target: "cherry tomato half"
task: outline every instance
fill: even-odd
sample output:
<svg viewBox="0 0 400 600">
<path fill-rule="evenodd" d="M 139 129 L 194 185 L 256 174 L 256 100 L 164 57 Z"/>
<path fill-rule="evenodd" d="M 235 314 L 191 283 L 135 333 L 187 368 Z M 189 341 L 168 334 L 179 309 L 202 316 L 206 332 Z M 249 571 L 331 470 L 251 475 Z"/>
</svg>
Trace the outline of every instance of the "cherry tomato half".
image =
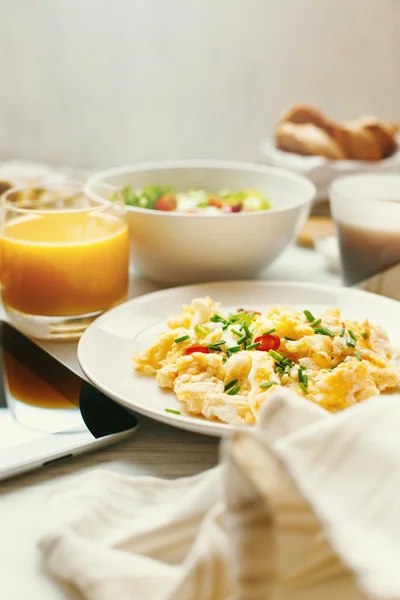
<svg viewBox="0 0 400 600">
<path fill-rule="evenodd" d="M 268 334 L 264 335 L 255 338 L 254 343 L 260 342 L 262 344 L 256 350 L 267 352 L 270 350 L 278 350 L 280 343 L 280 338 L 275 335 Z"/>
<path fill-rule="evenodd" d="M 155 201 L 154 205 L 154 209 L 162 211 L 172 211 L 176 209 L 177 205 L 177 201 L 175 196 L 171 194 L 163 194 Z"/>
<path fill-rule="evenodd" d="M 198 352 L 207 354 L 211 352 L 211 351 L 208 347 L 204 346 L 194 346 L 186 349 L 185 352 L 186 355 L 189 355 L 193 353 Z"/>
</svg>

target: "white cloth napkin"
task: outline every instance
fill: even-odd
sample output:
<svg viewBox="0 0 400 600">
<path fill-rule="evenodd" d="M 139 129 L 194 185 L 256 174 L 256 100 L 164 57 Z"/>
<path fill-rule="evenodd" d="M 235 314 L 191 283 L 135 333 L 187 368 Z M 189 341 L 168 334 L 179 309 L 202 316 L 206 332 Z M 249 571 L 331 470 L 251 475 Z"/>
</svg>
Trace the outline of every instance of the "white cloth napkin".
<svg viewBox="0 0 400 600">
<path fill-rule="evenodd" d="M 394 396 L 380 396 L 333 416 L 292 393 L 277 391 L 266 406 L 257 428 L 239 431 L 223 442 L 220 466 L 195 477 L 169 481 L 146 477 L 129 477 L 101 470 L 67 482 L 55 491 L 46 510 L 46 526 L 39 542 L 46 571 L 71 583 L 89 600 L 359 600 L 369 598 L 376 600 L 400 600 L 400 405 Z"/>
</svg>

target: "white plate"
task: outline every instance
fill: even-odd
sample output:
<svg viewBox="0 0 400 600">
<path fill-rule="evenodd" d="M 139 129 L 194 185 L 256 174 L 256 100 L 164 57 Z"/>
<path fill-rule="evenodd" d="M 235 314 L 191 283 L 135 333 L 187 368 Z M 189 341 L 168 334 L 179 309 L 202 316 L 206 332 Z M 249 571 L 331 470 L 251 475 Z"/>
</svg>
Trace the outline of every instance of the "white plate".
<svg viewBox="0 0 400 600">
<path fill-rule="evenodd" d="M 386 327 L 393 343 L 400 345 L 400 303 L 383 297 L 357 290 L 306 283 L 244 281 L 203 284 L 169 289 L 139 297 L 117 307 L 96 320 L 84 333 L 78 347 L 78 359 L 82 369 L 93 384 L 116 401 L 133 410 L 170 425 L 204 434 L 219 436 L 232 430 L 232 426 L 208 421 L 195 417 L 168 413 L 164 409 L 169 408 L 182 411 L 182 407 L 172 392 L 164 392 L 157 384 L 154 378 L 144 376 L 133 371 L 132 356 L 137 349 L 144 349 L 153 343 L 159 333 L 166 330 L 165 319 L 181 312 L 182 304 L 188 304 L 196 297 L 211 296 L 213 300 L 221 302 L 224 309 L 235 311 L 243 305 L 246 309 L 263 310 L 268 306 L 284 305 L 303 310 L 308 309 L 317 314 L 329 307 L 340 307 L 344 318 L 359 320 L 368 317 L 372 322 Z"/>
</svg>

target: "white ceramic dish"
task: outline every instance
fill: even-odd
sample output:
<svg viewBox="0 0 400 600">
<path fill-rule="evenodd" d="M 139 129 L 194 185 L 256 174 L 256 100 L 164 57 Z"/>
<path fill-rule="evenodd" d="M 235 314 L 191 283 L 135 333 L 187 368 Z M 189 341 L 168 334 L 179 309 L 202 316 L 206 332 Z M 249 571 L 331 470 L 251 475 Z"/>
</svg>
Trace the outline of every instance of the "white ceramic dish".
<svg viewBox="0 0 400 600">
<path fill-rule="evenodd" d="M 280 168 L 288 169 L 296 173 L 306 176 L 316 187 L 315 203 L 327 202 L 329 198 L 329 188 L 334 179 L 340 176 L 355 174 L 359 174 L 371 171 L 382 173 L 389 172 L 400 172 L 400 150 L 398 150 L 391 156 L 386 159 L 373 163 L 368 161 L 342 160 L 332 161 L 320 156 L 304 156 L 293 153 L 287 152 L 277 149 L 272 138 L 263 139 L 260 146 L 261 159 L 264 163 Z M 398 143 L 400 147 L 400 136 L 398 136 Z"/>
<path fill-rule="evenodd" d="M 226 188 L 234 190 L 255 189 L 265 193 L 273 206 L 271 210 L 246 213 L 211 215 L 189 215 L 184 213 L 156 211 L 127 206 L 127 211 L 132 247 L 132 262 L 146 278 L 169 284 L 181 284 L 215 280 L 252 279 L 277 258 L 301 229 L 308 215 L 315 193 L 314 185 L 305 178 L 287 171 L 255 164 L 215 161 L 183 161 L 144 164 L 119 168 L 99 173 L 89 178 L 86 188 L 88 194 L 96 198 L 96 185 L 105 184 L 120 188 L 128 184 L 140 189 L 147 184 L 170 185 L 179 192 L 194 188 L 216 191 Z"/>
<path fill-rule="evenodd" d="M 160 389 L 154 378 L 141 375 L 134 371 L 131 358 L 136 349 L 144 349 L 151 345 L 159 333 L 166 330 L 165 320 L 169 316 L 180 313 L 182 304 L 189 304 L 193 298 L 209 295 L 216 301 L 220 301 L 225 309 L 236 311 L 238 306 L 244 306 L 249 309 L 259 310 L 271 305 L 288 305 L 302 310 L 307 308 L 316 314 L 329 307 L 340 307 L 345 318 L 361 320 L 367 316 L 371 321 L 386 327 L 393 343 L 400 346 L 400 303 L 380 296 L 352 289 L 307 283 L 260 282 L 242 281 L 204 284 L 171 289 L 139 297 L 115 308 L 98 319 L 86 330 L 78 345 L 78 358 L 85 375 L 104 393 L 123 405 L 135 411 L 176 427 L 214 436 L 219 436 L 233 430 L 232 426 L 189 416 L 168 413 L 165 409 L 169 408 L 182 411 L 182 407 L 172 392 L 165 392 Z"/>
</svg>

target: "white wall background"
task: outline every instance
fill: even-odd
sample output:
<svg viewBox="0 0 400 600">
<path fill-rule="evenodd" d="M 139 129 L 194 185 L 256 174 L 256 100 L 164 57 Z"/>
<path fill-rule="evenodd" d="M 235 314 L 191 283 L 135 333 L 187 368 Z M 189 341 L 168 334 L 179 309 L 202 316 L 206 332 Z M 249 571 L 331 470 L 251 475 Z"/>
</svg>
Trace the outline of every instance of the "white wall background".
<svg viewBox="0 0 400 600">
<path fill-rule="evenodd" d="M 258 159 L 259 138 L 269 131 L 283 107 L 301 101 L 314 103 L 338 118 L 351 118 L 367 113 L 400 120 L 400 0 L 0 0 L 0 159 L 21 158 L 88 166 L 102 166 L 151 159 L 194 157 Z"/>
</svg>

